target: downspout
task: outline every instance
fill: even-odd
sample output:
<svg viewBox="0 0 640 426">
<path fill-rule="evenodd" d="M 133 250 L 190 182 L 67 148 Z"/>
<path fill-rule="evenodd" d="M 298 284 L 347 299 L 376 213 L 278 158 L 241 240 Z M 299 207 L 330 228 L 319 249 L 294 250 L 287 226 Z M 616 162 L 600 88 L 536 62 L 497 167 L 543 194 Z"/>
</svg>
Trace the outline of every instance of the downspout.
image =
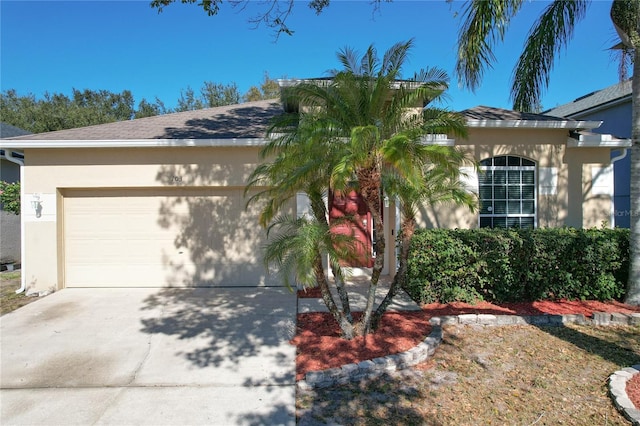
<svg viewBox="0 0 640 426">
<path fill-rule="evenodd" d="M 613 229 L 615 226 L 615 182 L 614 185 L 611 203 L 610 212 L 610 227 Z M 620 154 L 611 158 L 611 162 L 612 170 L 614 173 L 614 183 L 615 181 L 615 170 L 614 163 L 625 158 L 628 153 L 628 149 L 623 147 Z"/>
<path fill-rule="evenodd" d="M 26 288 L 26 278 L 24 273 L 25 257 L 25 226 L 24 221 L 25 217 L 24 212 L 24 187 L 23 183 L 24 177 L 24 160 L 13 156 L 14 151 L 9 151 L 5 150 L 4 158 L 20 166 L 20 187 L 21 207 L 20 224 L 21 228 L 20 232 L 21 238 L 21 287 L 14 292 L 17 294 L 24 292 Z"/>
</svg>

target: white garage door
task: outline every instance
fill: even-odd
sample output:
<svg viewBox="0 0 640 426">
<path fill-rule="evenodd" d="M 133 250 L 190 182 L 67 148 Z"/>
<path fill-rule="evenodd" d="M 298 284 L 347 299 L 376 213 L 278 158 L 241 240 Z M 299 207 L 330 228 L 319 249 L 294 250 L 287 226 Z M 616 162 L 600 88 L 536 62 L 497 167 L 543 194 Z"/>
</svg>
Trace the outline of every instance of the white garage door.
<svg viewBox="0 0 640 426">
<path fill-rule="evenodd" d="M 64 222 L 63 226 L 65 262 L 64 278 L 66 287 L 189 287 L 281 285 L 276 274 L 267 274 L 262 262 L 261 250 L 265 240 L 265 232 L 258 225 L 256 208 L 246 211 L 242 189 L 170 189 L 131 190 L 69 191 L 64 196 Z"/>
</svg>

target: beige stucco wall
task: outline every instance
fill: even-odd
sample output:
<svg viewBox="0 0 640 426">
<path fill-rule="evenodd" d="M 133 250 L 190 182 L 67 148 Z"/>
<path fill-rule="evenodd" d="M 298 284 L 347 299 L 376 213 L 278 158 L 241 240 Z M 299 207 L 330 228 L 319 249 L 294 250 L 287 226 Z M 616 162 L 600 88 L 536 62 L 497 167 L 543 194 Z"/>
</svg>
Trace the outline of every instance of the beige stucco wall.
<svg viewBox="0 0 640 426">
<path fill-rule="evenodd" d="M 26 164 L 28 168 L 25 178 L 26 192 L 55 193 L 55 188 L 131 187 L 186 186 L 243 186 L 258 162 L 258 147 L 226 147 L 206 148 L 185 147 L 181 148 L 73 149 L 29 149 Z"/>
<path fill-rule="evenodd" d="M 145 188 L 174 187 L 178 192 L 180 187 L 226 187 L 243 188 L 249 175 L 259 162 L 258 147 L 225 147 L 207 148 L 185 147 L 171 148 L 147 148 L 37 149 L 25 150 L 26 164 L 23 183 L 25 195 L 25 266 L 23 270 L 28 291 L 56 290 L 63 286 L 63 220 L 63 198 L 71 189 L 92 188 Z M 42 207 L 39 218 L 29 205 L 36 195 Z"/>
<path fill-rule="evenodd" d="M 181 187 L 224 187 L 243 188 L 249 175 L 259 162 L 259 147 L 223 147 L 207 148 L 185 147 L 168 147 L 162 148 L 25 149 L 26 164 L 23 183 L 25 195 L 24 203 L 30 203 L 36 193 L 43 208 L 39 218 L 30 206 L 25 209 L 25 267 L 23 271 L 29 290 L 58 290 L 64 285 L 63 232 L 63 202 L 65 195 L 76 189 L 107 188 L 174 188 L 179 192 Z M 557 170 L 557 187 L 554 193 L 546 195 L 538 193 L 538 226 L 598 226 L 609 218 L 610 196 L 592 193 L 591 178 L 595 170 L 607 166 L 609 161 L 609 149 L 566 148 L 568 132 L 563 130 L 499 129 L 470 129 L 468 140 L 456 140 L 456 145 L 477 160 L 499 155 L 517 155 L 535 160 L 538 168 L 552 168 Z M 478 215 L 461 207 L 439 206 L 424 208 L 419 217 L 420 226 L 471 228 L 478 226 Z M 395 271 L 395 210 L 392 205 L 385 213 L 389 220 L 384 230 L 387 244 L 385 271 Z"/>
<path fill-rule="evenodd" d="M 514 155 L 530 159 L 536 162 L 538 179 L 537 198 L 537 227 L 555 227 L 562 226 L 585 227 L 599 226 L 604 222 L 608 223 L 610 216 L 611 196 L 602 194 L 594 195 L 592 189 L 592 168 L 605 168 L 609 164 L 610 148 L 567 148 L 568 131 L 551 129 L 512 129 L 474 128 L 469 130 L 469 137 L 465 140 L 456 139 L 456 145 L 476 161 L 502 155 Z M 470 212 L 466 207 L 428 206 L 423 209 L 419 218 L 420 226 L 427 227 L 472 228 L 478 227 L 478 214 Z M 553 190 L 541 191 L 540 172 L 542 168 L 554 170 L 557 175 L 557 185 Z"/>
</svg>

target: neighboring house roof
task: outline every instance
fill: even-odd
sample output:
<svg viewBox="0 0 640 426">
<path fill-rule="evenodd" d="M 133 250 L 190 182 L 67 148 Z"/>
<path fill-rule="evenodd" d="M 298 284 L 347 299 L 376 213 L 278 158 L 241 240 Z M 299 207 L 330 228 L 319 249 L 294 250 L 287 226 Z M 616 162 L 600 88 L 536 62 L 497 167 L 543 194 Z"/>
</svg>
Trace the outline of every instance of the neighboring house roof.
<svg viewBox="0 0 640 426">
<path fill-rule="evenodd" d="M 580 97 L 571 102 L 556 107 L 542 112 L 545 114 L 560 117 L 570 117 L 576 114 L 584 112 L 597 110 L 602 108 L 606 108 L 621 102 L 631 101 L 632 87 L 632 80 L 627 80 L 597 91 L 596 91 Z"/>
<path fill-rule="evenodd" d="M 24 135 L 28 135 L 32 133 L 25 130 L 12 125 L 6 123 L 0 122 L 0 138 L 6 138 Z M 6 160 L 14 162 L 13 158 L 20 160 L 24 160 L 24 155 L 20 153 L 15 152 L 11 152 L 7 153 L 4 149 L 0 149 L 0 159 Z"/>
<path fill-rule="evenodd" d="M 25 130 L 12 125 L 6 123 L 0 122 L 0 138 L 6 138 L 19 136 L 31 134 L 31 132 Z"/>
<path fill-rule="evenodd" d="M 572 120 L 555 116 L 532 113 L 528 113 L 498 108 L 483 106 L 477 106 L 475 107 L 461 111 L 461 113 L 467 120 L 467 126 L 472 127 L 531 128 L 562 129 L 576 130 L 589 129 L 593 129 L 598 127 L 603 123 L 600 121 L 590 121 Z"/>
<path fill-rule="evenodd" d="M 276 100 L 264 100 L 253 102 L 175 113 L 124 121 L 17 137 L 11 140 L 23 140 L 36 141 L 40 140 L 55 141 L 99 141 L 166 139 L 204 139 L 263 138 L 272 118 L 283 112 L 280 102 Z"/>
</svg>

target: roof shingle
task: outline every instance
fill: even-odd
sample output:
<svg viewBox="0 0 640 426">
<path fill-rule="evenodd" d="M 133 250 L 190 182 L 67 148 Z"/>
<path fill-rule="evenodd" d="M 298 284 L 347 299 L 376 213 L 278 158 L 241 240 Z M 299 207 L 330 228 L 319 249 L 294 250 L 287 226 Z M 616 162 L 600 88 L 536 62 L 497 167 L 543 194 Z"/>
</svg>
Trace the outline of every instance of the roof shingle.
<svg viewBox="0 0 640 426">
<path fill-rule="evenodd" d="M 10 138 L 16 140 L 134 140 L 157 139 L 220 139 L 243 138 L 263 138 L 272 119 L 283 112 L 282 104 L 275 99 L 259 101 L 169 114 L 78 128 Z"/>
<path fill-rule="evenodd" d="M 461 113 L 467 120 L 512 120 L 535 121 L 565 121 L 565 119 L 548 115 L 521 112 L 517 111 L 491 107 L 481 105 L 461 111 Z"/>
<path fill-rule="evenodd" d="M 632 90 L 632 80 L 627 80 L 578 98 L 573 101 L 545 111 L 544 114 L 560 117 L 570 117 L 575 114 L 631 96 Z"/>
</svg>

